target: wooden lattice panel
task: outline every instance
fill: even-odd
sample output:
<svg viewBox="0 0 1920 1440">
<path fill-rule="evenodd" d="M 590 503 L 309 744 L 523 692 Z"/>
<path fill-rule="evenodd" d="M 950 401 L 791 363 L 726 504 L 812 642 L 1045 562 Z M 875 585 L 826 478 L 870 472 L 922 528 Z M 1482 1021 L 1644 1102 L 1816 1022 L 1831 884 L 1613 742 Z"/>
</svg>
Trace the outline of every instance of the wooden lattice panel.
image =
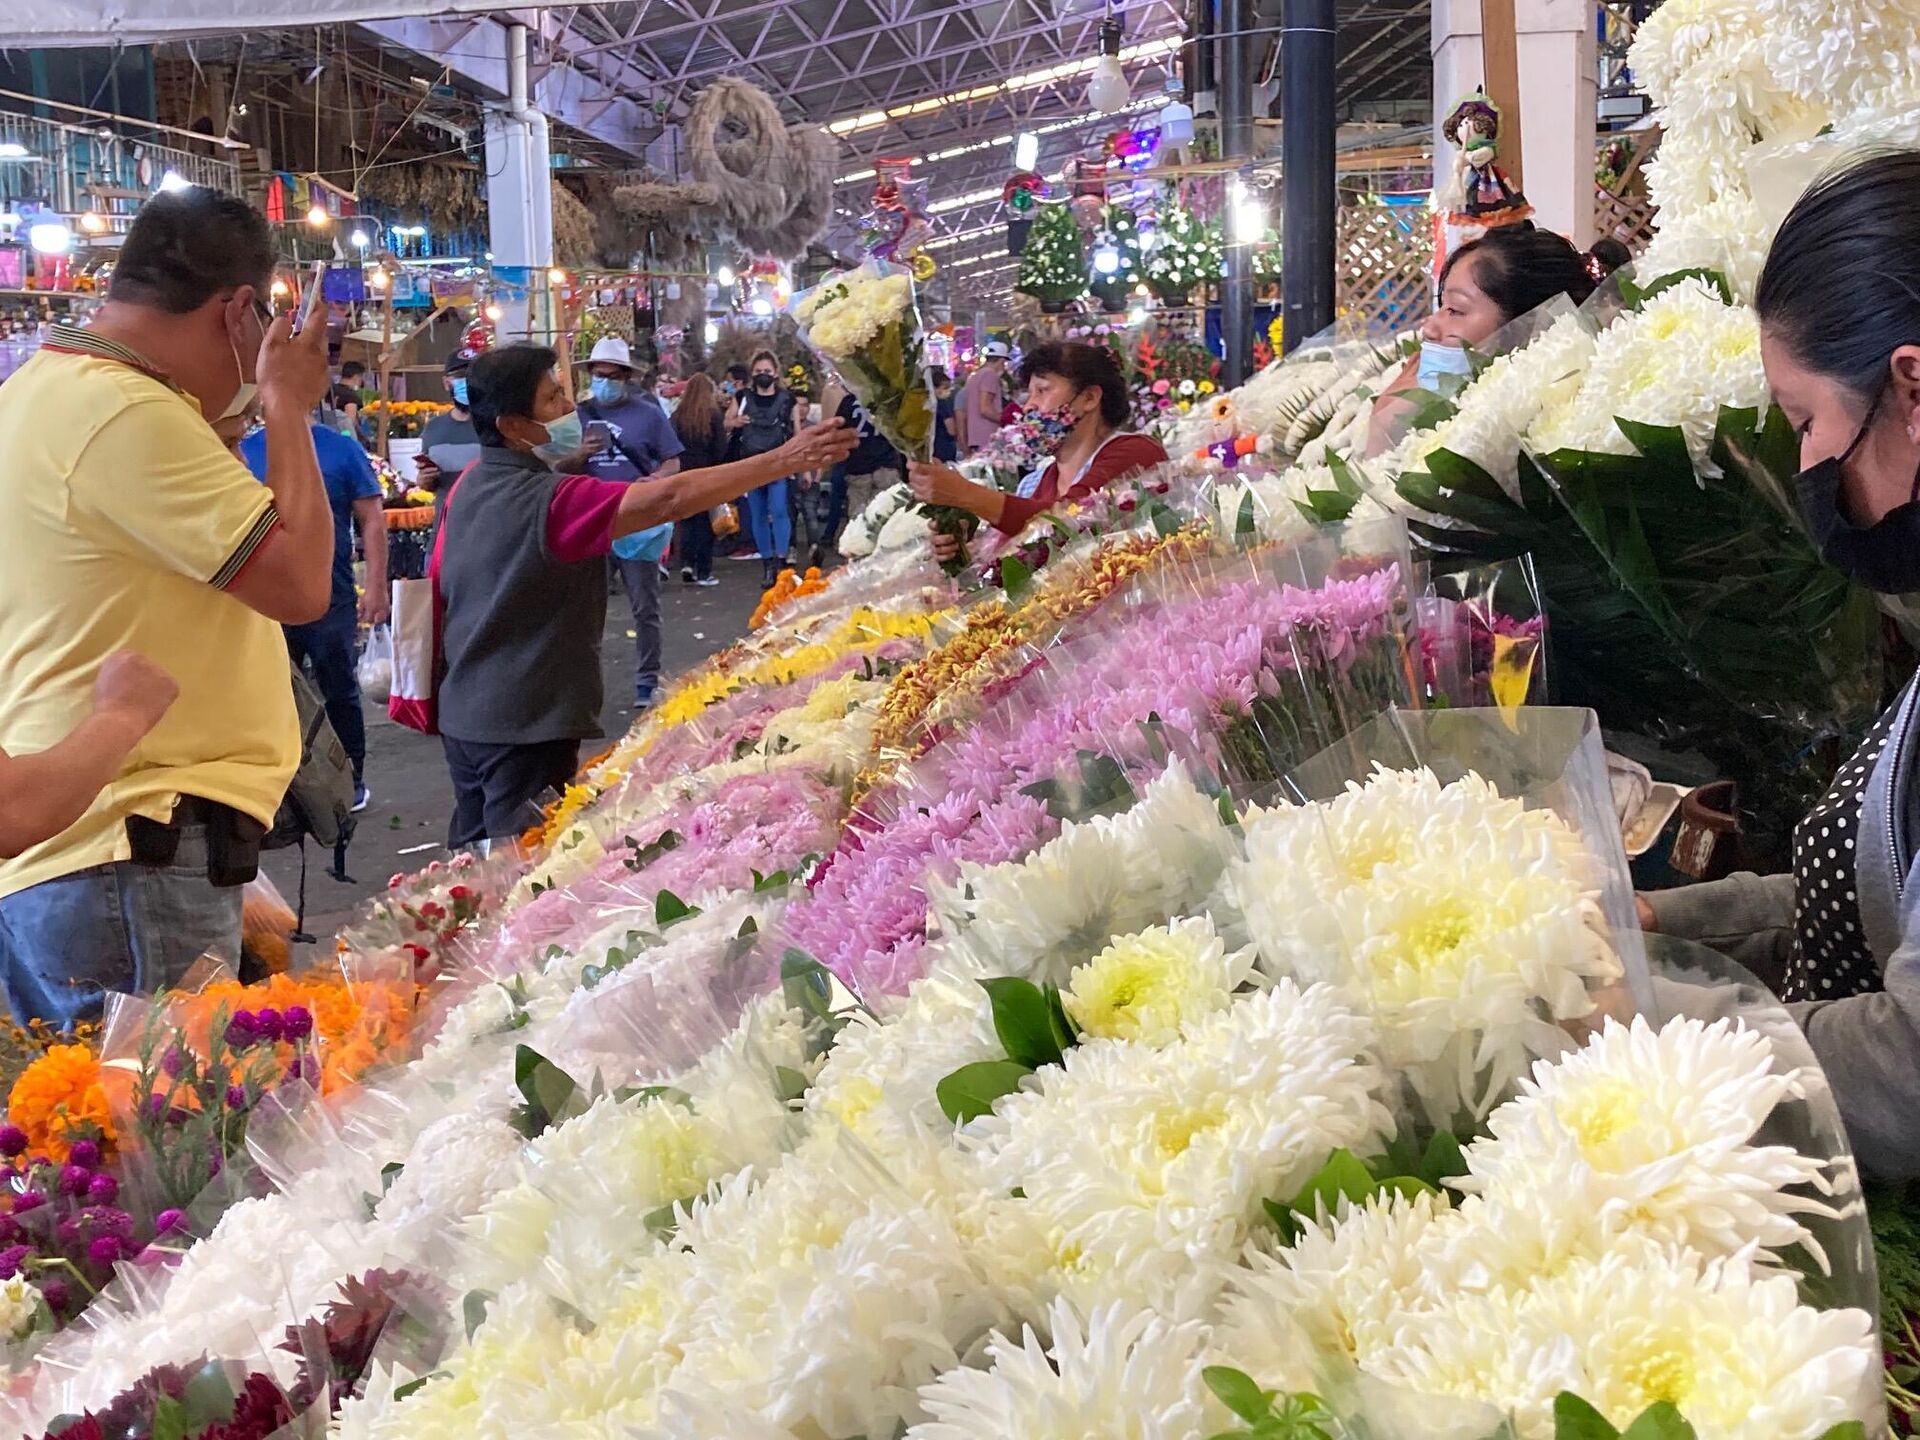
<svg viewBox="0 0 1920 1440">
<path fill-rule="evenodd" d="M 1649 197 L 1643 192 L 1617 195 L 1595 186 L 1595 234 L 1618 239 L 1637 255 L 1652 240 L 1657 211 Z"/>
<path fill-rule="evenodd" d="M 1421 321 L 1431 310 L 1433 238 L 1430 210 L 1425 206 L 1343 205 L 1336 217 L 1335 295 L 1338 314 L 1363 314 L 1398 330 Z"/>
</svg>

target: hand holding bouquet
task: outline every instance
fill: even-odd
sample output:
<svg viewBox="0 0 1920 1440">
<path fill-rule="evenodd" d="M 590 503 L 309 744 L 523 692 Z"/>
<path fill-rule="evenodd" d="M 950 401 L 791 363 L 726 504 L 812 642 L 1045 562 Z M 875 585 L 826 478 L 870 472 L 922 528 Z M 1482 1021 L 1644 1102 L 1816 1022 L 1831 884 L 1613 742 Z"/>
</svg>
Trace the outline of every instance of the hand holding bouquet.
<svg viewBox="0 0 1920 1440">
<path fill-rule="evenodd" d="M 832 362 L 869 417 L 874 429 L 909 458 L 929 456 L 935 405 L 925 366 L 924 341 L 910 274 L 902 268 L 871 261 L 854 270 L 831 275 L 813 289 L 796 296 L 791 309 L 809 345 Z"/>
</svg>

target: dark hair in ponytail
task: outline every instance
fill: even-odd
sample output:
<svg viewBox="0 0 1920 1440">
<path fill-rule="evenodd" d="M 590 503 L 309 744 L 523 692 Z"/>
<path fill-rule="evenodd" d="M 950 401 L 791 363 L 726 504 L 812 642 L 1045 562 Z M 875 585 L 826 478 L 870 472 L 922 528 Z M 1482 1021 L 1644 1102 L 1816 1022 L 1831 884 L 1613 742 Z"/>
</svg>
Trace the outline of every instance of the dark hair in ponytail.
<svg viewBox="0 0 1920 1440">
<path fill-rule="evenodd" d="M 1463 245 L 1449 257 L 1441 275 L 1441 289 L 1456 264 L 1475 256 L 1474 282 L 1510 321 L 1563 293 L 1577 304 L 1586 301 L 1601 280 L 1632 258 L 1624 245 L 1614 239 L 1603 239 L 1584 255 L 1562 236 L 1524 221 L 1493 229 L 1480 238 Z"/>
<path fill-rule="evenodd" d="M 1888 359 L 1899 346 L 1920 343 L 1920 151 L 1881 151 L 1821 178 L 1798 200 L 1774 237 L 1756 290 L 1754 303 L 1762 327 L 1808 369 L 1838 383 L 1863 399 L 1872 398 L 1888 380 Z"/>
<path fill-rule="evenodd" d="M 1109 347 L 1073 342 L 1048 342 L 1035 347 L 1024 357 L 1019 378 L 1024 386 L 1042 374 L 1060 376 L 1080 389 L 1096 386 L 1101 390 L 1100 412 L 1107 424 L 1117 426 L 1124 424 L 1131 414 L 1132 402 L 1117 361 Z"/>
</svg>

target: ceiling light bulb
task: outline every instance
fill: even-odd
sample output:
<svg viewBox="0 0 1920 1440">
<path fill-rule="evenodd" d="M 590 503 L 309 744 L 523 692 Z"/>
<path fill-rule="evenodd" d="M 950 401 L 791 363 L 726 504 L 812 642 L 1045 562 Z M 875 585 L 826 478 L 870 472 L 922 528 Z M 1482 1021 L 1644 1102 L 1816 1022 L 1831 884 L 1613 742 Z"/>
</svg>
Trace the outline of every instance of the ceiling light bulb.
<svg viewBox="0 0 1920 1440">
<path fill-rule="evenodd" d="M 306 221 L 313 228 L 326 228 L 331 224 L 333 216 L 323 205 L 316 203 L 307 212 Z"/>
<path fill-rule="evenodd" d="M 1104 275 L 1113 275 L 1120 267 L 1121 259 L 1118 249 L 1110 242 L 1099 245 L 1092 253 L 1092 263 L 1095 270 Z"/>
<path fill-rule="evenodd" d="M 502 317 L 504 312 L 498 304 L 489 304 L 485 307 L 484 314 L 488 321 L 497 323 Z"/>
<path fill-rule="evenodd" d="M 7 141 L 0 143 L 0 159 L 23 159 L 30 158 L 30 153 L 25 145 L 18 142 Z"/>
<path fill-rule="evenodd" d="M 715 278 L 718 284 L 723 287 L 732 286 L 736 281 L 735 271 L 729 266 L 723 265 L 717 270 Z"/>
<path fill-rule="evenodd" d="M 80 228 L 89 235 L 97 235 L 105 232 L 107 225 L 106 218 L 97 211 L 89 210 L 81 215 L 79 220 Z"/>
<path fill-rule="evenodd" d="M 169 169 L 163 175 L 156 188 L 159 192 L 176 193 L 191 188 L 190 183 L 175 170 Z"/>
<path fill-rule="evenodd" d="M 754 299 L 751 304 L 751 310 L 754 315 L 762 317 L 770 317 L 773 313 L 773 306 L 770 300 L 762 296 Z"/>
<path fill-rule="evenodd" d="M 271 283 L 270 290 L 271 295 L 276 298 L 284 298 L 289 292 L 288 282 L 282 277 L 276 276 Z"/>
<path fill-rule="evenodd" d="M 364 250 L 370 246 L 370 237 L 364 229 L 356 228 L 352 233 L 350 239 L 352 244 L 357 248 Z"/>
<path fill-rule="evenodd" d="M 548 270 L 548 279 L 551 285 L 564 285 L 568 279 L 566 271 L 559 267 L 553 267 Z"/>
<path fill-rule="evenodd" d="M 1129 311 L 1128 318 L 1130 324 L 1137 326 L 1145 323 L 1148 317 L 1148 312 L 1144 306 L 1136 305 Z"/>
<path fill-rule="evenodd" d="M 72 242 L 72 231 L 63 223 L 37 223 L 30 227 L 28 233 L 29 244 L 35 252 L 47 255 L 63 255 L 70 250 Z"/>
<path fill-rule="evenodd" d="M 719 328 L 716 322 L 709 321 L 705 324 L 703 332 L 705 343 L 711 345 L 718 342 L 719 336 Z"/>
<path fill-rule="evenodd" d="M 383 269 L 376 269 L 368 277 L 367 282 L 372 289 L 385 291 L 390 283 L 390 278 Z"/>
<path fill-rule="evenodd" d="M 1031 132 L 1022 132 L 1015 136 L 1013 151 L 1013 162 L 1015 170 L 1024 171 L 1031 171 L 1037 166 L 1039 151 L 1039 137 Z"/>
</svg>

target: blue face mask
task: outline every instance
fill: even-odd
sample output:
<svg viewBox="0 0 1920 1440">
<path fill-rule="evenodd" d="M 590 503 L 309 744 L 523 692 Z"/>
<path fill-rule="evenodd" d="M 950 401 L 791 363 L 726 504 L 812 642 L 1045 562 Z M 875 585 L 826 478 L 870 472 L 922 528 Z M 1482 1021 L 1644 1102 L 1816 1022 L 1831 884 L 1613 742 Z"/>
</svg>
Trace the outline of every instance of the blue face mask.
<svg viewBox="0 0 1920 1440">
<path fill-rule="evenodd" d="M 463 409 L 468 408 L 468 380 L 465 376 L 452 379 L 450 386 L 452 398 L 455 404 Z"/>
<path fill-rule="evenodd" d="M 590 379 L 590 395 L 595 402 L 602 405 L 616 405 L 622 403 L 628 396 L 627 383 L 617 378 L 595 376 Z"/>
<path fill-rule="evenodd" d="M 1460 389 L 1473 375 L 1472 360 L 1464 347 L 1424 341 L 1421 346 L 1417 382 L 1421 388 L 1449 394 Z"/>
<path fill-rule="evenodd" d="M 571 411 L 544 424 L 549 438 L 547 444 L 536 447 L 536 453 L 551 461 L 556 461 L 580 449 L 584 440 L 583 426 L 578 411 Z"/>
</svg>

